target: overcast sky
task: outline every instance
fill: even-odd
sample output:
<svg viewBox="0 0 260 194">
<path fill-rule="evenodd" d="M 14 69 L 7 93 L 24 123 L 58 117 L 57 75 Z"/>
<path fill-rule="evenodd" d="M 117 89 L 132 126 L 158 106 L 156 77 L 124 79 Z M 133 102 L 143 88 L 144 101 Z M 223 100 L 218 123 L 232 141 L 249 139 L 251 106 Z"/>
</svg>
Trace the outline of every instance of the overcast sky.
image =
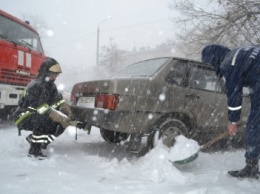
<svg viewBox="0 0 260 194">
<path fill-rule="evenodd" d="M 47 32 L 48 36 L 42 38 L 44 49 L 47 55 L 54 57 L 62 63 L 68 65 L 74 64 L 81 65 L 95 65 L 96 59 L 97 35 L 97 26 L 108 16 L 112 17 L 100 25 L 100 48 L 104 45 L 108 45 L 110 37 L 114 38 L 114 41 L 120 49 L 132 50 L 134 46 L 138 48 L 144 46 L 152 47 L 174 37 L 174 25 L 169 19 L 170 15 L 172 11 L 168 7 L 170 0 L 7 0 L 0 0 L 1 9 L 20 18 L 23 15 L 36 15 L 43 19 L 50 28 Z"/>
<path fill-rule="evenodd" d="M 45 22 L 49 28 L 44 33 L 42 37 L 42 41 L 45 52 L 48 56 L 52 57 L 59 61 L 63 67 L 72 66 L 79 70 L 79 67 L 96 65 L 97 35 L 97 28 L 100 23 L 100 48 L 105 45 L 109 45 L 109 39 L 113 38 L 119 49 L 130 50 L 134 48 L 147 47 L 153 48 L 157 45 L 174 38 L 174 34 L 177 28 L 169 18 L 176 14 L 169 9 L 169 3 L 175 0 L 7 0 L 0 0 L 1 9 L 21 19 L 23 15 L 32 15 L 37 16 Z M 107 20 L 101 24 L 109 15 L 111 19 Z M 201 1 L 205 4 L 205 0 L 196 0 L 197 2 Z"/>
</svg>

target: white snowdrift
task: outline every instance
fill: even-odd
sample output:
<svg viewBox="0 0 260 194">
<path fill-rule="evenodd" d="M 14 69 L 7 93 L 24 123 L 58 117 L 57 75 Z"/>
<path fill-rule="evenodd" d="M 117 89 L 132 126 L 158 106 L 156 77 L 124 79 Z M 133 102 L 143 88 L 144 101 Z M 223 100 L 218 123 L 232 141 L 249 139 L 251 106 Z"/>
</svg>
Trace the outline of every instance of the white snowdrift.
<svg viewBox="0 0 260 194">
<path fill-rule="evenodd" d="M 170 151 L 169 160 L 174 161 L 182 160 L 186 159 L 191 156 L 197 153 L 200 149 L 200 148 L 199 144 L 195 141 L 191 139 L 189 139 L 182 135 L 180 135 L 176 137 L 176 141 L 174 145 L 171 149 Z"/>
<path fill-rule="evenodd" d="M 237 150 L 213 153 L 200 153 L 199 158 L 188 165 L 175 166 L 169 162 L 170 150 L 159 144 L 145 156 L 141 157 L 128 153 L 124 144 L 120 144 L 116 145 L 104 142 L 99 133 L 98 129 L 94 128 L 91 135 L 87 135 L 84 131 L 78 130 L 78 141 L 74 140 L 75 132 L 75 128 L 71 127 L 66 130 L 58 139 L 49 146 L 47 152 L 49 158 L 43 161 L 33 160 L 27 156 L 29 146 L 25 139 L 29 133 L 23 131 L 22 136 L 17 136 L 17 128 L 13 125 L 0 123 L 0 194 L 34 194 L 38 193 L 51 194 L 84 194 L 88 193 L 95 194 L 143 194 L 147 193 L 155 194 L 159 193 L 168 194 L 209 194 L 213 193 L 222 194 L 258 194 L 260 189 L 260 185 L 258 180 L 238 180 L 227 176 L 227 170 L 242 168 L 244 165 L 244 150 Z"/>
</svg>

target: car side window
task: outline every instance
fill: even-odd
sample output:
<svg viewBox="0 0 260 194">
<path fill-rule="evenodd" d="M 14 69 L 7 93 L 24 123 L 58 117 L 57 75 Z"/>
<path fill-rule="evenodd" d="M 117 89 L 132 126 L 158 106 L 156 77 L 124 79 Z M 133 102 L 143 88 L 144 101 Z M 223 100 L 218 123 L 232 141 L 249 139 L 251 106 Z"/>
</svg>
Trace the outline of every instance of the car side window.
<svg viewBox="0 0 260 194">
<path fill-rule="evenodd" d="M 189 66 L 188 81 L 188 87 L 205 90 L 217 92 L 223 92 L 223 85 L 221 82 L 220 78 L 217 77 L 215 71 L 210 69 L 203 68 L 199 66 L 195 65 L 191 65 Z"/>
<path fill-rule="evenodd" d="M 169 72 L 165 79 L 165 81 L 171 84 L 176 85 L 180 85 L 178 86 L 182 85 L 183 81 L 185 77 L 187 67 L 187 63 L 183 64 L 185 63 L 183 61 L 179 61 L 179 62 L 175 64 L 171 67 Z"/>
</svg>

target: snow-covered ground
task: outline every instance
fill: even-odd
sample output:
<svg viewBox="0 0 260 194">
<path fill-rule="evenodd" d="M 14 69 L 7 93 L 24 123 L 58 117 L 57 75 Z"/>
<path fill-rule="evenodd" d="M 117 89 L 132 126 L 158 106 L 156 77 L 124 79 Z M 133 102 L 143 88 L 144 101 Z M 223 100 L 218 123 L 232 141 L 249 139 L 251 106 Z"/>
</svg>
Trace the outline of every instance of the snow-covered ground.
<svg viewBox="0 0 260 194">
<path fill-rule="evenodd" d="M 244 164 L 244 150 L 236 150 L 223 152 L 209 153 L 200 153 L 198 159 L 189 164 L 178 166 L 174 166 L 168 161 L 169 157 L 169 150 L 159 144 L 157 147 L 146 155 L 141 157 L 136 156 L 127 152 L 125 144 L 114 145 L 103 141 L 99 134 L 98 129 L 94 128 L 89 136 L 85 131 L 78 130 L 78 138 L 75 142 L 75 128 L 70 127 L 54 142 L 47 149 L 48 159 L 41 161 L 26 157 L 29 145 L 24 138 L 30 133 L 22 131 L 22 136 L 17 136 L 17 128 L 12 124 L 4 122 L 0 124 L 0 194 L 84 194 L 88 193 L 95 194 L 147 194 L 151 193 L 158 194 L 247 194 L 253 193 L 258 194 L 260 190 L 260 180 L 240 180 L 233 178 L 227 177 L 227 170 L 243 168 Z"/>
</svg>

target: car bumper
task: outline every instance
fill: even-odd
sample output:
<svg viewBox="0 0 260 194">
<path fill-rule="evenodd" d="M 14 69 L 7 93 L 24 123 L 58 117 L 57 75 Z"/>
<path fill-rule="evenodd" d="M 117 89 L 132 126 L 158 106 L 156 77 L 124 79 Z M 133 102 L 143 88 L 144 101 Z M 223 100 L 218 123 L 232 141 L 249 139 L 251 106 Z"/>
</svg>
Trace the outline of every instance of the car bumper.
<svg viewBox="0 0 260 194">
<path fill-rule="evenodd" d="M 155 113 L 141 112 L 118 111 L 110 111 L 102 109 L 90 108 L 85 108 L 76 106 L 72 106 L 72 111 L 77 120 L 88 123 L 88 125 L 113 131 L 128 133 L 135 133 L 139 132 L 144 133 L 148 133 L 151 131 L 152 127 L 157 120 L 159 119 L 160 115 Z"/>
</svg>

